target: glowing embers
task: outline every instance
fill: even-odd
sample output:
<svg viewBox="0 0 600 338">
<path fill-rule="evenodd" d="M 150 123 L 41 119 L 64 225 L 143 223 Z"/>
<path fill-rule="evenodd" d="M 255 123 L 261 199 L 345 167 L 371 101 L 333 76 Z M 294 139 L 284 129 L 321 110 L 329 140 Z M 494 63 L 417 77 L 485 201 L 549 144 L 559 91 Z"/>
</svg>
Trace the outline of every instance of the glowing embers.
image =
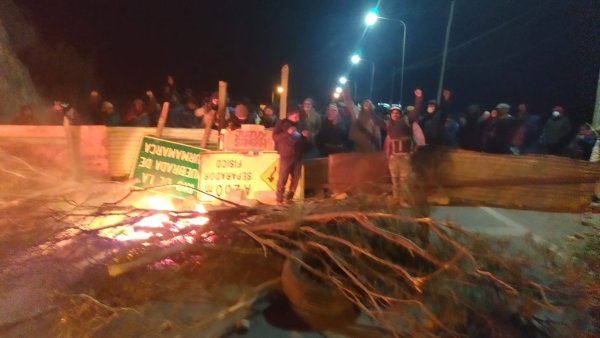
<svg viewBox="0 0 600 338">
<path fill-rule="evenodd" d="M 209 222 L 209 218 L 202 215 L 208 213 L 203 205 L 197 204 L 190 210 L 178 211 L 173 202 L 169 199 L 158 195 L 154 195 L 139 201 L 139 209 L 135 209 L 135 213 L 130 212 L 126 215 L 106 215 L 100 221 L 101 225 L 95 224 L 100 236 L 121 241 L 147 241 L 143 244 L 167 245 L 177 242 L 185 242 L 192 243 L 199 239 L 206 242 L 213 242 L 215 238 L 213 231 L 202 231 L 198 230 Z"/>
</svg>

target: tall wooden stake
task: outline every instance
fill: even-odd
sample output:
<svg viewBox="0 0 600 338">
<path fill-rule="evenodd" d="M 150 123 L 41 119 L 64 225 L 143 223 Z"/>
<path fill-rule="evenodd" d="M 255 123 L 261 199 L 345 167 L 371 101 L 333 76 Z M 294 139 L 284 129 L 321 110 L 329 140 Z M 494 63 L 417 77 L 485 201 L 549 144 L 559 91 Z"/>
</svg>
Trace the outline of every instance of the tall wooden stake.
<svg viewBox="0 0 600 338">
<path fill-rule="evenodd" d="M 280 96 L 280 109 L 279 118 L 282 120 L 286 118 L 287 114 L 287 109 L 288 91 L 289 93 L 288 86 L 289 71 L 289 67 L 287 64 L 282 67 L 281 74 L 281 85 L 283 89 L 283 91 Z"/>
<path fill-rule="evenodd" d="M 80 177 L 80 168 L 79 155 L 78 148 L 75 142 L 71 125 L 69 118 L 65 115 L 63 118 L 63 124 L 68 155 L 71 166 L 71 172 L 73 176 L 78 181 Z"/>
<path fill-rule="evenodd" d="M 599 127 L 600 129 L 600 70 L 599 73 L 597 86 L 595 106 L 592 124 L 594 128 L 598 129 Z"/>
<path fill-rule="evenodd" d="M 201 143 L 201 148 L 206 148 L 209 142 L 208 143 L 212 129 L 213 123 L 216 119 L 218 122 L 218 128 L 223 130 L 225 123 L 225 114 L 227 94 L 227 83 L 223 81 L 219 81 L 218 88 L 218 105 L 217 109 L 216 116 L 211 112 L 206 112 L 203 118 L 204 126 L 204 130 L 203 137 Z"/>
<path fill-rule="evenodd" d="M 162 106 L 161 112 L 159 118 L 157 125 L 155 136 L 159 139 L 162 135 L 163 130 L 167 120 L 169 109 L 170 103 L 168 102 L 164 102 Z"/>
</svg>

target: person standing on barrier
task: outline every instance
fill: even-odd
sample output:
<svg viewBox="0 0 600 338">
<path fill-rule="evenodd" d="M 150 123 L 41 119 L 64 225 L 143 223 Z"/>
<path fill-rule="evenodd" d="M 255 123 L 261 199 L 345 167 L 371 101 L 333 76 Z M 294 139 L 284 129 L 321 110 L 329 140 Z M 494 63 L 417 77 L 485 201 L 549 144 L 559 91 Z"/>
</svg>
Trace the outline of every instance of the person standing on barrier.
<svg viewBox="0 0 600 338">
<path fill-rule="evenodd" d="M 279 175 L 277 184 L 276 199 L 279 204 L 284 203 L 284 194 L 286 201 L 291 201 L 294 195 L 300 179 L 302 164 L 302 158 L 305 152 L 310 147 L 311 137 L 309 130 L 299 130 L 300 112 L 297 108 L 290 111 L 285 119 L 278 121 L 273 130 L 273 139 L 275 143 L 275 148 L 278 152 L 280 156 L 279 169 Z M 291 181 L 289 191 L 285 194 L 285 187 L 291 175 Z"/>
<path fill-rule="evenodd" d="M 401 108 L 397 106 L 392 106 L 390 110 L 390 120 L 386 122 L 386 127 L 387 135 L 384 141 L 384 148 L 393 185 L 392 191 L 394 199 L 403 207 L 407 207 L 407 187 L 409 178 L 412 172 L 410 157 L 416 147 L 425 145 L 425 138 L 422 130 L 417 121 L 409 119 L 408 115 L 402 115 Z"/>
</svg>

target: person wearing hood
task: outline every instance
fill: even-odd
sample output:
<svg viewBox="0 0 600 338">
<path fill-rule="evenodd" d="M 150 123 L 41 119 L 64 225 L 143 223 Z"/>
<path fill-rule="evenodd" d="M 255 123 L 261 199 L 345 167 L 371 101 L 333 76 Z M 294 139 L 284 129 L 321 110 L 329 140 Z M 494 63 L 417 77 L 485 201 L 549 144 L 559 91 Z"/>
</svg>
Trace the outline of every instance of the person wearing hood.
<svg viewBox="0 0 600 338">
<path fill-rule="evenodd" d="M 358 152 L 377 152 L 381 150 L 381 131 L 375 120 L 375 108 L 371 100 L 367 99 L 363 100 L 359 112 L 356 112 L 356 107 L 351 96 L 349 89 L 345 88 L 343 92 L 344 101 L 349 113 L 351 121 L 349 131 L 349 138 L 353 145 L 353 151 Z"/>
<path fill-rule="evenodd" d="M 548 154 L 557 155 L 561 155 L 563 150 L 567 143 L 572 129 L 570 121 L 564 114 L 564 108 L 560 106 L 555 106 L 553 109 L 552 116 L 549 118 L 544 127 L 542 137 L 542 142 Z"/>
<path fill-rule="evenodd" d="M 420 122 L 420 126 L 423 131 L 427 145 L 446 145 L 446 133 L 445 126 L 447 117 L 445 113 L 439 109 L 439 106 L 435 100 L 430 100 L 427 105 L 425 115 Z"/>
</svg>

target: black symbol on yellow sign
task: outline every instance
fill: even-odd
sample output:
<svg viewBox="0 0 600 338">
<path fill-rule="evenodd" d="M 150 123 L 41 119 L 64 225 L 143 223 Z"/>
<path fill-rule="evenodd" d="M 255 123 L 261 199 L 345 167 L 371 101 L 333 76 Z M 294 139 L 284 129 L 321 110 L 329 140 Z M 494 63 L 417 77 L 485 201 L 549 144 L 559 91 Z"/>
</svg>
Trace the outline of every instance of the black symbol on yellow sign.
<svg viewBox="0 0 600 338">
<path fill-rule="evenodd" d="M 276 160 L 262 173 L 261 178 L 270 188 L 274 191 L 276 187 L 278 176 L 278 168 L 279 162 L 280 161 Z"/>
</svg>

